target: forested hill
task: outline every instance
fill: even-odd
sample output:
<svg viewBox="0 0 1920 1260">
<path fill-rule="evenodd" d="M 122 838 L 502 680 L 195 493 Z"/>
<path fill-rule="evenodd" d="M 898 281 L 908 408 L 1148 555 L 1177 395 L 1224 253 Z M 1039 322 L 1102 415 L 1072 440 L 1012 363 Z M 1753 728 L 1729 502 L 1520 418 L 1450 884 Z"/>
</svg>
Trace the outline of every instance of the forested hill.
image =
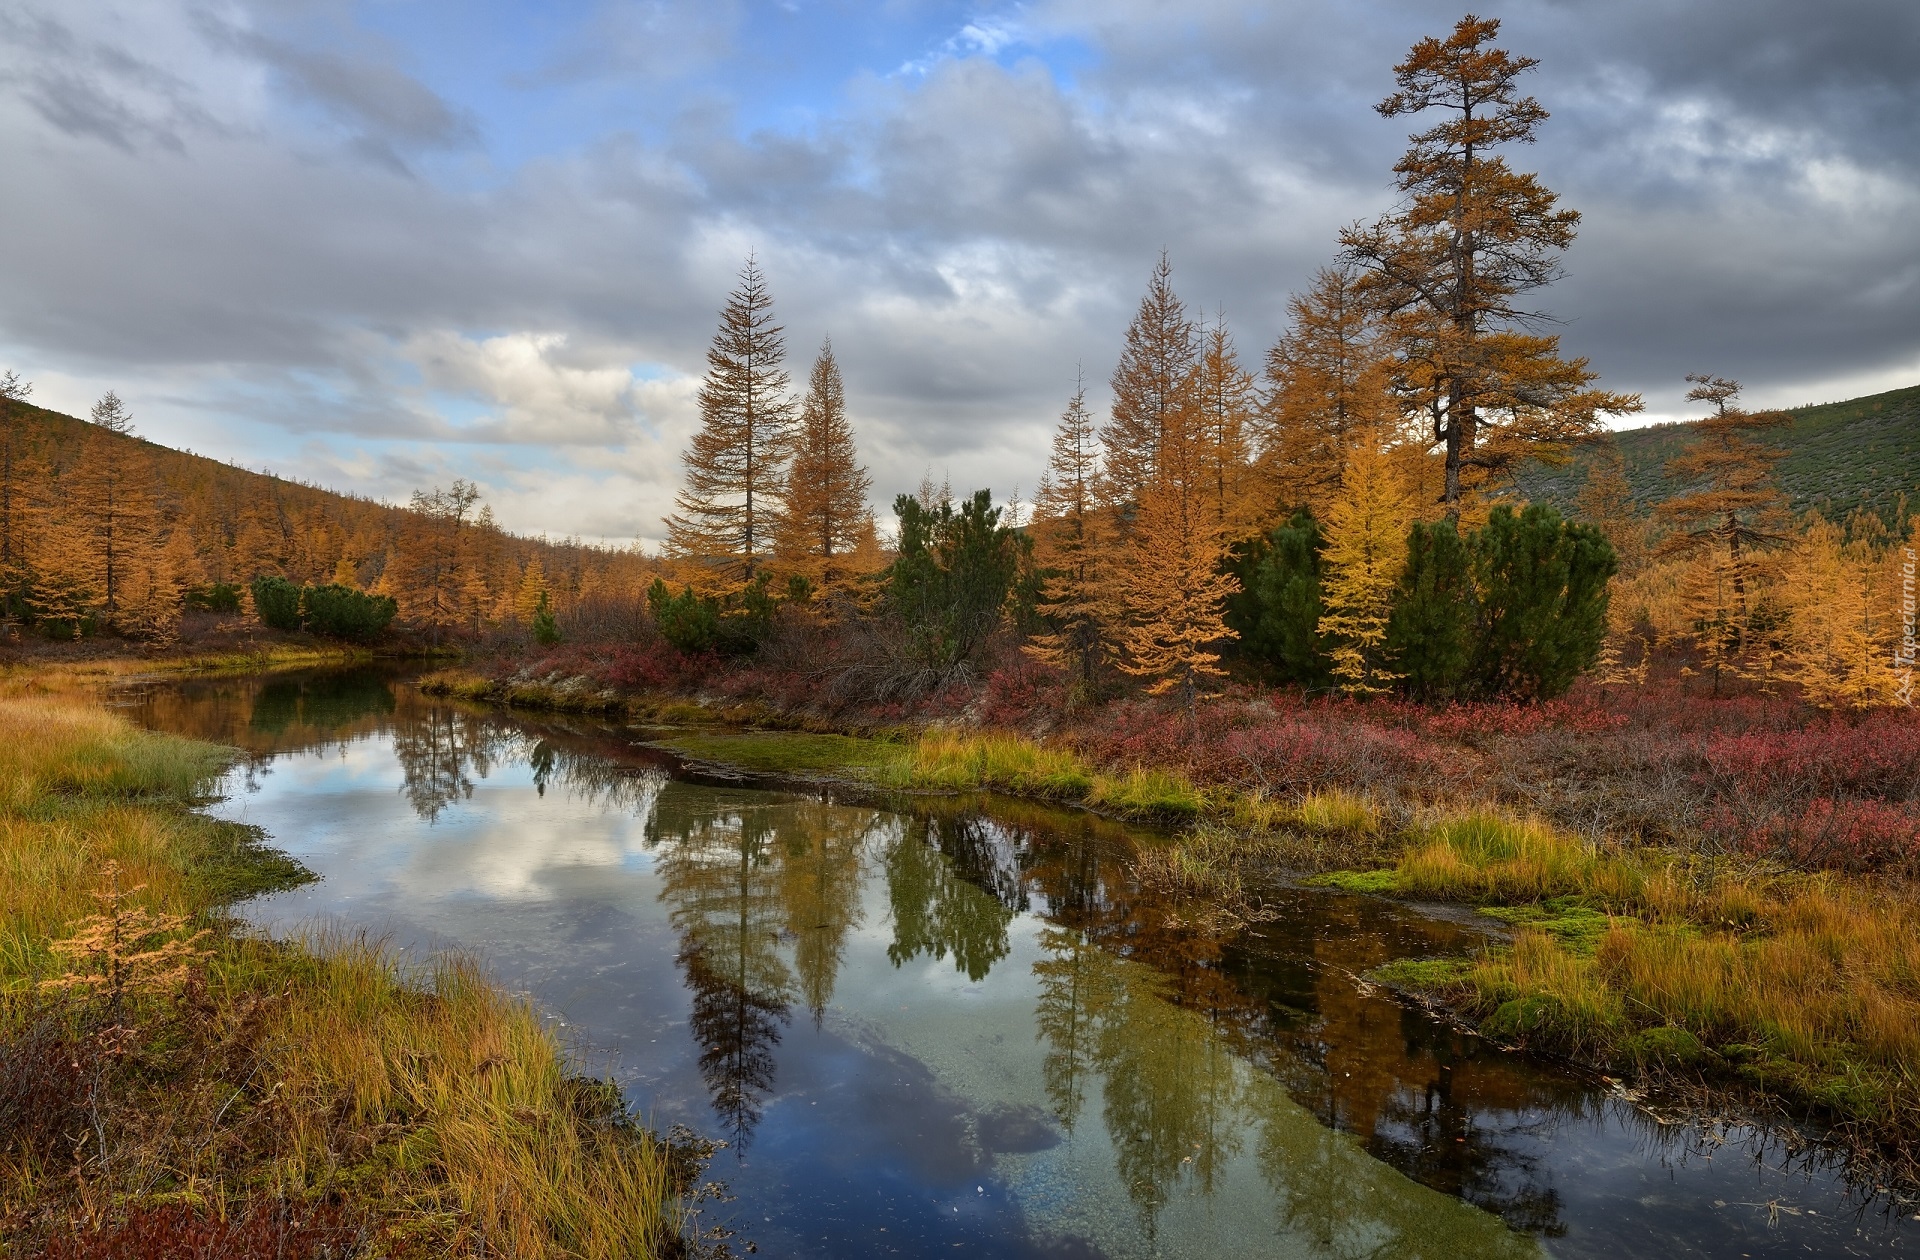
<svg viewBox="0 0 1920 1260">
<path fill-rule="evenodd" d="M 1920 502 L 1920 385 L 1856 399 L 1791 409 L 1790 422 L 1764 435 L 1762 440 L 1786 450 L 1775 475 L 1796 513 L 1815 508 L 1836 521 L 1861 506 L 1888 516 L 1897 511 L 1902 496 Z M 1693 442 L 1698 428 L 1691 422 L 1623 430 L 1614 435 L 1637 506 L 1644 512 L 1682 489 L 1663 475 L 1665 463 Z M 1566 465 L 1529 464 L 1516 477 L 1527 498 L 1569 509 L 1583 481 L 1590 452 L 1581 451 Z"/>
<path fill-rule="evenodd" d="M 431 489 L 406 509 L 238 467 L 17 401 L 8 403 L 0 433 L 0 576 L 9 615 L 73 626 L 111 625 L 133 634 L 163 633 L 180 601 L 217 586 L 240 587 L 265 574 L 313 585 L 337 584 L 395 596 L 404 618 L 419 624 L 460 625 L 513 617 L 542 591 L 562 607 L 602 590 L 627 595 L 650 579 L 652 566 L 638 551 L 514 536 L 494 526 L 486 507 L 465 488 Z"/>
</svg>

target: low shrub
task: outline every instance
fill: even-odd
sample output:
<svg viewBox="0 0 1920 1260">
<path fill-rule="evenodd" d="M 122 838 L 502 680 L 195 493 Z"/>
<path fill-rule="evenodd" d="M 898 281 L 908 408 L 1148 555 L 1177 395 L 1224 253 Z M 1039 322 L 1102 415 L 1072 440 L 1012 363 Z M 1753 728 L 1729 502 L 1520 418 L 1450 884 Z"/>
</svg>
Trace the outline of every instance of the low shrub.
<svg viewBox="0 0 1920 1260">
<path fill-rule="evenodd" d="M 259 575 L 250 583 L 255 614 L 262 623 L 272 628 L 291 633 L 300 630 L 302 626 L 300 586 L 281 577 L 270 575 Z"/>
<path fill-rule="evenodd" d="M 332 584 L 318 587 L 310 586 L 302 591 L 300 605 L 304 627 L 317 635 L 360 643 L 372 642 L 380 636 L 397 615 L 397 604 L 391 597 L 371 595 L 341 585 Z"/>
</svg>

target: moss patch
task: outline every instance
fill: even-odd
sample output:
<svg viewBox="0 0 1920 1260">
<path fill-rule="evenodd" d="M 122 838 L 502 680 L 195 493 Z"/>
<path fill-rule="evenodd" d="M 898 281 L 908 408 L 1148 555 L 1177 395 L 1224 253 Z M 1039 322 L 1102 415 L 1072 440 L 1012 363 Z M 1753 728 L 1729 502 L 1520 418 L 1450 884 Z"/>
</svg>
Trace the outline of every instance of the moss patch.
<svg viewBox="0 0 1920 1260">
<path fill-rule="evenodd" d="M 1482 907 L 1480 912 L 1518 929 L 1524 928 L 1544 932 L 1556 939 L 1571 952 L 1583 956 L 1591 956 L 1613 923 L 1612 917 L 1588 904 L 1579 897 L 1563 896 L 1523 905 Z"/>
<path fill-rule="evenodd" d="M 1305 881 L 1308 885 L 1332 888 L 1347 892 L 1376 895 L 1389 895 L 1402 891 L 1404 884 L 1399 872 L 1391 868 L 1363 871 L 1333 871 L 1314 876 Z"/>
<path fill-rule="evenodd" d="M 868 776 L 898 759 L 899 747 L 879 741 L 845 736 L 779 732 L 758 732 L 731 734 L 676 734 L 655 744 L 689 758 L 732 765 L 763 773 L 817 773 L 850 772 Z"/>
</svg>

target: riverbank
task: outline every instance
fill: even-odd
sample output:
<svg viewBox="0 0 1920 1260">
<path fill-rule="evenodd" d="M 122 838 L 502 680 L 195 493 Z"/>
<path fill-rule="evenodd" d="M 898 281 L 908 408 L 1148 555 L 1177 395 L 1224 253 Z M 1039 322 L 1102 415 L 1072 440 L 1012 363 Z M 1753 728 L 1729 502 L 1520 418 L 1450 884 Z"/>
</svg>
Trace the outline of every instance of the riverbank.
<svg viewBox="0 0 1920 1260">
<path fill-rule="evenodd" d="M 615 1256 L 676 1254 L 690 1161 L 630 1121 L 616 1088 L 585 1077 L 530 1004 L 494 989 L 471 964 L 452 959 L 417 968 L 362 938 L 270 943 L 249 934 L 222 908 L 236 899 L 310 878 L 251 829 L 205 817 L 193 805 L 232 753 L 197 741 L 139 731 L 99 708 L 74 676 L 12 677 L 0 707 L 0 1240 L 0 1254 L 98 1256 L 285 1254 Z"/>
<path fill-rule="evenodd" d="M 1399 963 L 1371 978 L 1414 995 L 1501 1042 L 1564 1056 L 1627 1082 L 1816 1126 L 1912 1182 L 1920 1165 L 1920 901 L 1906 872 L 1912 857 L 1911 715 L 1882 715 L 1848 727 L 1746 702 L 1704 714 L 1697 738 L 1586 702 L 1483 712 L 1325 706 L 1224 718 L 1116 712 L 1098 734 L 1065 732 L 1050 738 L 960 726 L 842 726 L 729 699 L 707 708 L 683 696 L 635 695 L 578 681 L 501 683 L 470 672 L 428 679 L 430 692 L 529 708 L 616 713 L 636 722 L 674 725 L 657 739 L 684 756 L 769 773 L 825 775 L 907 790 L 994 791 L 1182 827 L 1184 833 L 1141 876 L 1239 911 L 1263 882 L 1305 878 L 1376 896 L 1473 905 L 1500 938 L 1472 956 Z M 712 731 L 725 722 L 788 728 L 746 736 Z M 1806 799 L 1791 774 L 1821 783 L 1828 796 Z M 1740 843 L 1740 830 L 1785 841 L 1765 848 Z"/>
</svg>

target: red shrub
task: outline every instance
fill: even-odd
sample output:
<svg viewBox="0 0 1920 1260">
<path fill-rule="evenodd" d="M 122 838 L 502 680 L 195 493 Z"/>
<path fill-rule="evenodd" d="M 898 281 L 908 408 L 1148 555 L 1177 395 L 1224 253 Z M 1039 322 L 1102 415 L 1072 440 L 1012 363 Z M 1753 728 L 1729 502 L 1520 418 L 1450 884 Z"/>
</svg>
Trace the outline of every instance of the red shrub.
<svg viewBox="0 0 1920 1260">
<path fill-rule="evenodd" d="M 261 1257 L 277 1257 L 286 1260 L 335 1260 L 359 1254 L 366 1242 L 366 1230 L 338 1206 L 305 1206 L 276 1201 L 255 1205 L 245 1213 L 222 1220 L 200 1215 L 182 1205 L 136 1208 L 121 1225 L 50 1241 L 44 1253 L 48 1260 L 256 1260 Z"/>
</svg>

